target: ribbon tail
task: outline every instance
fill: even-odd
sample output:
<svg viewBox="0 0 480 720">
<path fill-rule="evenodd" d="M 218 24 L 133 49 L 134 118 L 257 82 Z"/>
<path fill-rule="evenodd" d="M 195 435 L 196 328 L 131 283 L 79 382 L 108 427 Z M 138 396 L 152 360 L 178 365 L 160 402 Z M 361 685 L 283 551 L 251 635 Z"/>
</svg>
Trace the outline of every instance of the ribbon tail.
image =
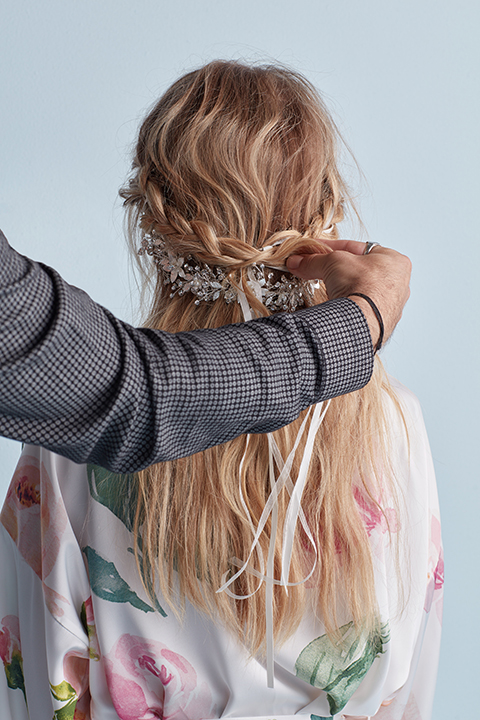
<svg viewBox="0 0 480 720">
<path fill-rule="evenodd" d="M 272 508 L 271 530 L 267 562 L 266 595 L 266 658 L 267 680 L 267 687 L 274 688 L 274 644 L 273 621 L 273 606 L 274 600 L 273 596 L 274 580 L 274 563 L 276 539 L 278 523 L 278 506 L 276 501 Z M 276 486 L 272 448 L 272 435 L 268 433 L 269 457 L 269 471 L 271 492 Z"/>
<path fill-rule="evenodd" d="M 329 405 L 330 400 L 323 409 L 323 403 L 318 404 L 315 408 L 309 429 L 305 448 L 296 483 L 288 506 L 284 524 L 283 540 L 282 545 L 282 583 L 288 584 L 288 579 L 293 549 L 293 542 L 297 521 L 301 511 L 301 501 L 306 482 L 314 445 L 315 438 Z M 315 546 L 313 537 L 311 540 Z"/>
</svg>

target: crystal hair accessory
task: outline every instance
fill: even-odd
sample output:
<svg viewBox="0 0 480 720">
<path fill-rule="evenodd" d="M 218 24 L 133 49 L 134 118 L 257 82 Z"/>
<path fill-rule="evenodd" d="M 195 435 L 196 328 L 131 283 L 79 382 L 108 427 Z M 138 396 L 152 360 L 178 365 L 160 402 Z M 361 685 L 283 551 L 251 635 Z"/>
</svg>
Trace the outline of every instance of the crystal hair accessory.
<svg viewBox="0 0 480 720">
<path fill-rule="evenodd" d="M 177 294 L 181 296 L 188 292 L 196 296 L 195 302 L 196 306 L 202 301 L 214 301 L 221 297 L 227 303 L 240 301 L 240 295 L 244 293 L 234 285 L 225 269 L 218 266 L 211 266 L 190 256 L 177 256 L 167 249 L 162 239 L 151 234 L 145 234 L 137 254 L 151 256 L 161 274 L 164 285 L 171 285 L 170 298 Z M 277 273 L 271 272 L 266 264 L 254 263 L 247 268 L 247 282 L 257 298 L 261 302 L 271 311 L 285 311 L 292 312 L 306 304 L 304 299 L 313 297 L 314 283 L 291 276 L 287 277 L 283 274 L 278 278 L 278 268 L 272 267 Z"/>
</svg>

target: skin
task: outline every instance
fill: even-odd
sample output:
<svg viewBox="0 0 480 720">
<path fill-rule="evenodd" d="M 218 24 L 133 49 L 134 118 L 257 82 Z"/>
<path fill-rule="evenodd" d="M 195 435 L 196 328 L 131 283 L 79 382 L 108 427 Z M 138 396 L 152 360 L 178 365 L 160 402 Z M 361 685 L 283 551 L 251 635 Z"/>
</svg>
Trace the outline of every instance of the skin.
<svg viewBox="0 0 480 720">
<path fill-rule="evenodd" d="M 326 254 L 294 255 L 287 259 L 286 265 L 292 273 L 304 279 L 321 279 L 325 284 L 329 299 L 349 296 L 354 292 L 363 293 L 372 299 L 380 311 L 385 327 L 384 342 L 389 338 L 402 315 L 403 309 L 410 295 L 409 285 L 411 272 L 411 262 L 408 257 L 394 250 L 381 246 L 375 246 L 368 255 L 364 255 L 366 243 L 349 240 L 322 240 L 322 245 L 330 247 L 331 252 Z M 368 302 L 358 297 L 350 297 L 358 305 L 367 319 L 374 347 L 378 341 L 380 331 L 377 319 Z"/>
</svg>

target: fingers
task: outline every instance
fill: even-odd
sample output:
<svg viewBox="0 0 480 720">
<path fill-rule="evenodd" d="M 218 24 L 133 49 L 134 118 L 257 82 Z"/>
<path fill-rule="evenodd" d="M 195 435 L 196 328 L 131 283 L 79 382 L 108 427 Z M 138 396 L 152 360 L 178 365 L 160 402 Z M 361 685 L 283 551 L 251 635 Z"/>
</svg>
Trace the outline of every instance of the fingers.
<svg viewBox="0 0 480 720">
<path fill-rule="evenodd" d="M 326 254 L 292 255 L 287 259 L 286 264 L 288 270 L 297 276 L 307 280 L 310 279 L 323 279 L 323 274 L 327 260 L 330 256 L 330 253 Z"/>
<path fill-rule="evenodd" d="M 318 255 L 293 255 L 288 258 L 286 262 L 286 266 L 290 271 L 295 272 L 301 267 L 301 276 L 307 279 L 319 278 L 319 276 L 310 274 L 312 272 L 318 272 L 321 267 L 323 267 L 323 263 L 312 259 L 317 258 L 325 257 L 325 252 Z M 335 252 L 347 252 L 354 255 L 362 255 L 365 253 L 366 243 L 357 241 L 340 239 L 336 240 L 322 239 L 322 245 L 326 246 Z M 303 275 L 305 271 L 309 275 Z"/>
<path fill-rule="evenodd" d="M 363 255 L 365 251 L 366 243 L 357 241 L 340 239 L 336 240 L 322 239 L 322 244 L 326 245 L 334 251 L 345 251 L 357 255 Z"/>
<path fill-rule="evenodd" d="M 378 255 L 389 255 L 396 256 L 400 255 L 395 251 L 382 245 L 375 246 L 370 252 L 368 256 L 365 256 L 366 243 L 350 240 L 329 240 L 324 242 L 332 251 L 332 253 L 325 253 L 302 255 L 292 255 L 286 261 L 286 265 L 289 271 L 298 276 L 304 279 L 323 279 L 322 273 L 331 265 L 334 258 L 338 259 L 342 254 L 344 257 L 344 262 L 348 263 L 349 258 L 353 259 L 354 256 L 362 256 L 362 263 L 364 258 L 371 258 L 373 254 Z M 370 260 L 366 262 L 370 265 Z"/>
<path fill-rule="evenodd" d="M 293 255 L 289 257 L 288 257 L 286 261 L 286 265 L 288 269 L 292 272 L 294 272 L 298 270 L 300 266 L 300 265 L 305 258 L 307 256 L 297 255 Z"/>
</svg>

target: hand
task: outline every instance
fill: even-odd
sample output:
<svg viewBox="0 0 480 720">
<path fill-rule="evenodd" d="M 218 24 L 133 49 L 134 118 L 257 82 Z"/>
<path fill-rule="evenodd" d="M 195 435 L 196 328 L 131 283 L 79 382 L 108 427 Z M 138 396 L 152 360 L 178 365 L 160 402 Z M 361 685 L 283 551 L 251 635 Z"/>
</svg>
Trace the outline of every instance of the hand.
<svg viewBox="0 0 480 720">
<path fill-rule="evenodd" d="M 411 263 L 409 258 L 391 249 L 380 246 L 375 246 L 368 255 L 364 255 L 365 243 L 348 240 L 322 240 L 322 243 L 330 248 L 331 252 L 301 256 L 297 255 L 289 257 L 286 264 L 290 272 L 304 279 L 320 279 L 324 282 L 329 298 L 348 297 L 351 293 L 360 292 L 370 297 L 376 304 L 382 316 L 385 328 L 384 341 L 388 339 L 401 317 L 404 306 L 410 295 L 409 284 L 411 272 Z M 362 310 L 367 319 L 372 337 L 372 341 L 375 346 L 379 336 L 379 325 L 369 304 L 361 298 L 352 297 Z"/>
</svg>

